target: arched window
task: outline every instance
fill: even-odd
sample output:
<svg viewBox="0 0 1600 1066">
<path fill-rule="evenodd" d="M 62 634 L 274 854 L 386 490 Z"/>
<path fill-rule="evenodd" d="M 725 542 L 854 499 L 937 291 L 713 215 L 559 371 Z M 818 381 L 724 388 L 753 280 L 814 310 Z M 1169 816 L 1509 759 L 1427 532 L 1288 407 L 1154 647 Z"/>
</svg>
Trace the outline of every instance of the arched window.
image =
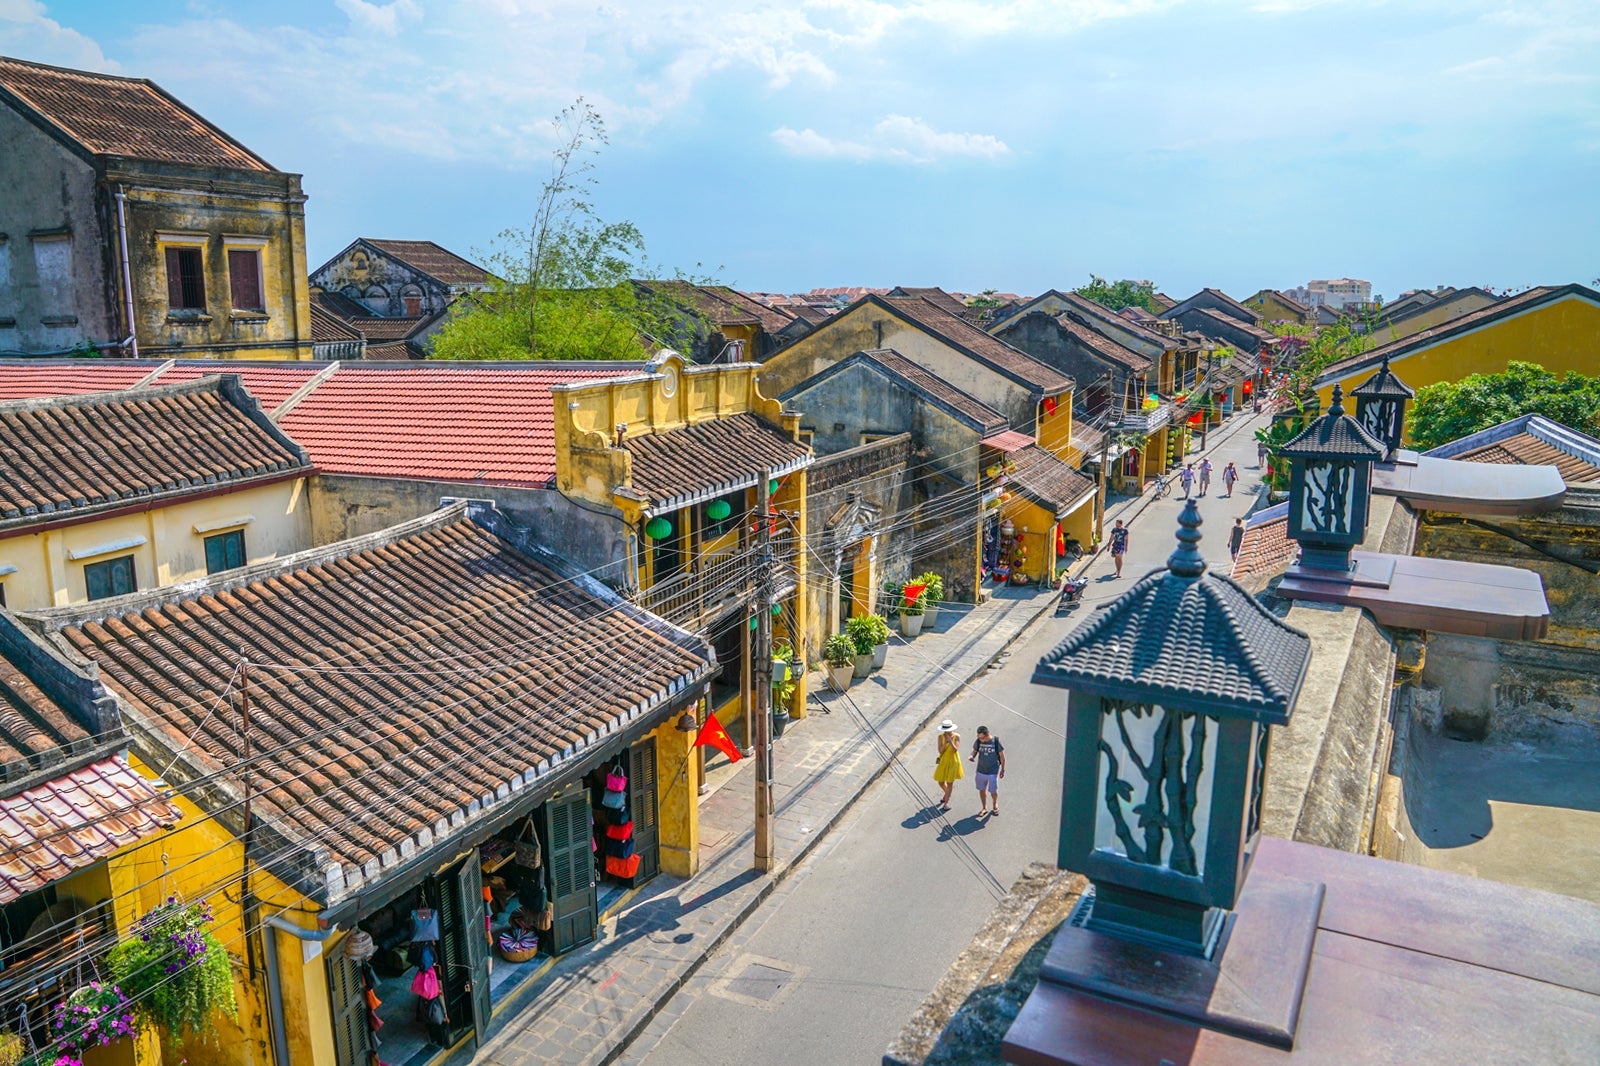
<svg viewBox="0 0 1600 1066">
<path fill-rule="evenodd" d="M 403 307 L 403 314 L 408 317 L 415 317 L 424 313 L 424 295 L 420 287 L 413 285 L 407 285 L 402 289 L 401 296 Z"/>
<path fill-rule="evenodd" d="M 363 295 L 362 301 L 375 315 L 389 315 L 389 295 L 383 286 L 376 285 L 368 288 Z"/>
</svg>

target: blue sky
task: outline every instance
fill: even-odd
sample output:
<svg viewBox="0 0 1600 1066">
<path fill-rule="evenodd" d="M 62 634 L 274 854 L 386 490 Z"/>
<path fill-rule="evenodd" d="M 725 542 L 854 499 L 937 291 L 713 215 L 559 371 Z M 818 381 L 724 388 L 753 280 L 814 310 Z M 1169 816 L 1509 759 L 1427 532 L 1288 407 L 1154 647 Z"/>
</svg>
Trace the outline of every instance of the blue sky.
<svg viewBox="0 0 1600 1066">
<path fill-rule="evenodd" d="M 285 0 L 252 4 L 199 0 L 0 0 L 0 55 L 152 78 L 279 167 L 305 174 L 309 257 L 314 267 L 356 236 L 433 239 L 466 255 L 489 248 L 500 229 L 526 223 L 549 165 L 550 117 L 581 93 L 606 116 L 612 142 L 598 161 L 600 215 L 638 223 L 654 261 L 691 270 L 697 263 L 744 289 L 790 291 L 833 285 L 926 285 L 1032 293 L 1101 276 L 1149 278 L 1177 297 L 1209 284 L 1239 296 L 1316 277 L 1364 276 L 1383 294 L 1442 283 L 1506 286 L 1593 280 L 1600 274 L 1600 4 L 1590 0 L 800 0 L 786 2 L 635 0 Z"/>
</svg>

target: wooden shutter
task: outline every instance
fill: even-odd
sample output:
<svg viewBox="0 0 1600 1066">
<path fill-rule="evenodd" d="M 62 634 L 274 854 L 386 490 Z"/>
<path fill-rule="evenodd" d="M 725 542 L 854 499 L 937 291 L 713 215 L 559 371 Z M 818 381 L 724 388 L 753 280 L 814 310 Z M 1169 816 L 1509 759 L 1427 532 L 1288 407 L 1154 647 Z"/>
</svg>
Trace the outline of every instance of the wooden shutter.
<svg viewBox="0 0 1600 1066">
<path fill-rule="evenodd" d="M 185 308 L 182 274 L 182 260 L 180 249 L 168 247 L 165 253 L 169 307 L 174 308 Z"/>
<path fill-rule="evenodd" d="M 346 957 L 342 941 L 326 953 L 328 982 L 337 1066 L 371 1066 L 372 1041 L 367 1019 L 368 1009 L 360 964 Z M 277 935 L 269 927 L 265 935 Z"/>
<path fill-rule="evenodd" d="M 641 857 L 638 871 L 632 881 L 635 886 L 645 883 L 659 873 L 659 798 L 657 784 L 656 741 L 651 737 L 638 742 L 630 749 L 629 800 L 633 826 L 635 853 Z"/>
<path fill-rule="evenodd" d="M 472 1024 L 474 1047 L 481 1046 L 487 1035 L 486 1030 L 491 1018 L 490 971 L 481 870 L 477 855 L 473 853 L 450 880 L 454 883 L 445 887 L 453 890 L 464 918 L 463 938 L 466 967 L 461 1019 L 454 1019 L 459 1025 Z"/>
<path fill-rule="evenodd" d="M 551 953 L 560 953 L 593 940 L 598 922 L 588 790 L 578 789 L 570 793 L 551 799 L 544 805 L 546 834 L 545 860 L 550 876 L 551 900 L 555 909 L 555 923 L 547 935 Z"/>
<path fill-rule="evenodd" d="M 253 250 L 229 250 L 228 261 L 232 307 L 239 310 L 259 311 L 263 309 L 260 274 L 260 252 Z"/>
</svg>

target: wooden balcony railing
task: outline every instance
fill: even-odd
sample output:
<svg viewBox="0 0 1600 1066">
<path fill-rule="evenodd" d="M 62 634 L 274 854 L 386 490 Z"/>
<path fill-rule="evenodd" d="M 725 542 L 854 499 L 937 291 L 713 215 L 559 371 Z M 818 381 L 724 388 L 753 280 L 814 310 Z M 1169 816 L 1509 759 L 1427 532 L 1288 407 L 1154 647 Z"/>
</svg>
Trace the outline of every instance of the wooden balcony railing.
<svg viewBox="0 0 1600 1066">
<path fill-rule="evenodd" d="M 734 609 L 749 605 L 756 593 L 759 563 L 752 538 L 739 548 L 716 555 L 696 559 L 691 568 L 655 584 L 637 594 L 633 599 L 643 608 L 684 629 L 694 632 L 703 630 Z M 792 593 L 796 586 L 799 540 L 793 532 L 795 515 L 780 512 L 777 529 L 771 538 L 773 554 L 773 595 L 776 600 Z"/>
</svg>

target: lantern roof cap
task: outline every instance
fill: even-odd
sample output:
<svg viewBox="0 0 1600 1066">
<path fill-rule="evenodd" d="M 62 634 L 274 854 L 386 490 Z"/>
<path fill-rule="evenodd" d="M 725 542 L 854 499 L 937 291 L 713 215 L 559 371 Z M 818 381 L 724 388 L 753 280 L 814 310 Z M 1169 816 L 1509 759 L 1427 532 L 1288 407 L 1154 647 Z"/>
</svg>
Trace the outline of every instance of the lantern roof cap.
<svg viewBox="0 0 1600 1066">
<path fill-rule="evenodd" d="M 1402 399 L 1409 400 L 1415 398 L 1415 390 L 1399 379 L 1390 368 L 1389 357 L 1385 354 L 1379 371 L 1351 390 L 1351 396 L 1374 399 Z"/>
<path fill-rule="evenodd" d="M 1313 420 L 1303 432 L 1281 447 L 1280 456 L 1296 459 L 1340 459 L 1380 461 L 1389 453 L 1387 447 L 1357 421 L 1345 413 L 1342 402 L 1342 386 L 1334 385 L 1332 403 L 1326 413 Z"/>
<path fill-rule="evenodd" d="M 1147 574 L 1040 659 L 1033 676 L 1033 683 L 1229 718 L 1251 719 L 1270 724 L 1287 723 L 1310 660 L 1310 637 L 1278 618 L 1232 579 L 1207 572 L 1197 549 L 1201 519 L 1195 500 L 1189 500 L 1180 519 L 1179 545 L 1166 567 Z"/>
</svg>

